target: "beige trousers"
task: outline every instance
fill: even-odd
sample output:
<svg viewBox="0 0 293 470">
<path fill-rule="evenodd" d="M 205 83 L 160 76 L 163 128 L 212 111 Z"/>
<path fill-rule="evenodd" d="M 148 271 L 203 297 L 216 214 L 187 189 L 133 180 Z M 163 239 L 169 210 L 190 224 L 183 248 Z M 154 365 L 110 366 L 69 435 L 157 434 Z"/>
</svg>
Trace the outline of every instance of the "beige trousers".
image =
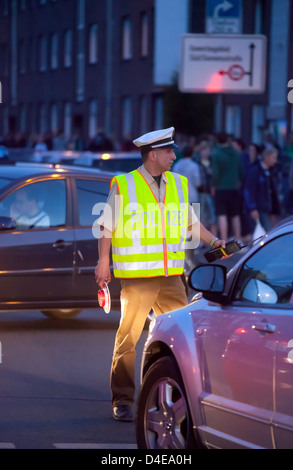
<svg viewBox="0 0 293 470">
<path fill-rule="evenodd" d="M 112 407 L 124 404 L 132 405 L 134 401 L 135 385 L 135 358 L 136 354 L 135 347 L 141 335 L 148 315 L 152 308 L 157 316 L 174 309 L 187 305 L 188 301 L 184 284 L 180 276 L 173 276 L 169 277 L 161 277 L 137 279 L 125 279 L 121 280 L 121 318 L 115 341 L 111 370 L 110 380 L 112 395 Z"/>
</svg>

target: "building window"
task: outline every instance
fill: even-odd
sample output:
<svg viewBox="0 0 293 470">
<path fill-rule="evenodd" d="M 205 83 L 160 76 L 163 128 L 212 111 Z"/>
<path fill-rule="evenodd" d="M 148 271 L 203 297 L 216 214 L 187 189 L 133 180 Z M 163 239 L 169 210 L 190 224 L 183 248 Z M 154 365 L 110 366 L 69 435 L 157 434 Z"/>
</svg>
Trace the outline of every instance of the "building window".
<svg viewBox="0 0 293 470">
<path fill-rule="evenodd" d="M 51 106 L 50 112 L 51 130 L 53 133 L 57 133 L 59 128 L 58 125 L 58 107 L 56 103 L 52 103 Z"/>
<path fill-rule="evenodd" d="M 98 125 L 98 104 L 97 100 L 91 100 L 89 104 L 89 137 L 92 138 L 96 136 Z"/>
<path fill-rule="evenodd" d="M 36 46 L 35 40 L 34 38 L 30 38 L 29 41 L 29 69 L 32 73 L 35 69 L 35 60 L 36 56 L 35 52 Z"/>
<path fill-rule="evenodd" d="M 47 112 L 47 106 L 45 103 L 41 103 L 40 105 L 39 112 L 39 131 L 42 135 L 46 133 L 48 129 Z"/>
<path fill-rule="evenodd" d="M 26 9 L 26 5 L 27 7 L 26 2 L 26 0 L 21 0 L 20 3 L 20 9 L 21 11 L 25 11 Z"/>
<path fill-rule="evenodd" d="M 7 16 L 9 13 L 9 8 L 8 1 L 10 4 L 9 0 L 2 0 L 1 10 L 0 12 L 3 16 Z"/>
<path fill-rule="evenodd" d="M 89 36 L 89 62 L 90 64 L 94 64 L 98 62 L 98 26 L 99 25 L 95 24 L 90 27 Z"/>
<path fill-rule="evenodd" d="M 264 29 L 264 12 L 265 10 L 264 5 L 264 1 L 262 0 L 256 0 L 255 5 L 255 10 L 254 33 L 257 34 L 262 34 Z"/>
<path fill-rule="evenodd" d="M 127 97 L 124 97 L 122 101 L 122 132 L 123 138 L 127 138 L 131 135 L 132 125 L 132 105 L 131 98 Z"/>
<path fill-rule="evenodd" d="M 72 47 L 73 37 L 72 30 L 68 30 L 65 32 L 64 39 L 64 66 L 67 67 L 71 67 L 72 65 Z"/>
<path fill-rule="evenodd" d="M 40 65 L 39 67 L 40 71 L 45 71 L 47 68 L 47 37 L 45 36 L 41 36 L 39 42 L 39 55 Z"/>
<path fill-rule="evenodd" d="M 1 72 L 2 72 L 4 76 L 8 76 L 9 72 L 8 65 L 8 48 L 7 44 L 4 43 L 0 45 L 0 56 Z"/>
<path fill-rule="evenodd" d="M 3 136 L 7 136 L 9 132 L 9 110 L 8 106 L 4 106 L 3 117 Z"/>
<path fill-rule="evenodd" d="M 53 69 L 53 70 L 58 68 L 58 60 L 59 38 L 57 33 L 53 33 L 51 37 L 51 52 L 50 50 L 51 56 L 51 60 L 50 58 L 51 65 L 51 69 Z"/>
<path fill-rule="evenodd" d="M 148 51 L 149 31 L 149 22 L 147 13 L 143 12 L 141 16 L 141 49 L 140 51 L 141 57 L 145 57 L 148 55 Z"/>
<path fill-rule="evenodd" d="M 240 106 L 227 106 L 226 109 L 226 132 L 236 137 L 240 137 L 241 135 L 241 110 Z"/>
<path fill-rule="evenodd" d="M 72 110 L 71 103 L 65 103 L 64 110 L 64 134 L 67 139 L 71 137 L 72 129 Z"/>
<path fill-rule="evenodd" d="M 122 59 L 127 60 L 131 59 L 132 57 L 132 25 L 131 20 L 129 17 L 125 17 L 122 21 Z"/>
<path fill-rule="evenodd" d="M 28 105 L 27 116 L 28 130 L 29 128 L 30 132 L 35 133 L 37 132 L 36 125 L 36 103 L 29 103 Z"/>
<path fill-rule="evenodd" d="M 262 140 L 262 136 L 264 125 L 265 118 L 264 111 L 264 106 L 260 105 L 254 105 L 252 108 L 252 128 L 251 132 L 252 138 L 252 142 L 259 144 L 261 144 Z"/>
<path fill-rule="evenodd" d="M 26 52 L 25 41 L 23 40 L 20 41 L 19 52 L 19 65 L 21 75 L 26 73 Z"/>
<path fill-rule="evenodd" d="M 26 107 L 23 103 L 20 108 L 20 124 L 19 122 L 20 131 L 24 133 L 26 132 L 26 128 L 27 116 Z"/>
<path fill-rule="evenodd" d="M 159 129 L 163 127 L 163 120 L 164 122 L 163 115 L 163 109 L 164 111 L 163 104 L 163 97 L 161 96 L 155 96 L 154 101 L 154 123 L 155 129 Z"/>
</svg>

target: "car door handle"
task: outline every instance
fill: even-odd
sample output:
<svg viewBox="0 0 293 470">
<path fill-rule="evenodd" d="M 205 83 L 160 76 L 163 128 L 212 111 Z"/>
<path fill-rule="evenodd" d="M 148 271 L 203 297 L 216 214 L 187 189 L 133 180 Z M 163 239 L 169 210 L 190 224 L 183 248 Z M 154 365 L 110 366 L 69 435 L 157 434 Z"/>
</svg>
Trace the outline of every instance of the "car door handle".
<svg viewBox="0 0 293 470">
<path fill-rule="evenodd" d="M 273 324 L 265 322 L 261 322 L 254 324 L 251 328 L 261 332 L 270 333 L 274 333 L 275 331 L 276 326 Z"/>
<path fill-rule="evenodd" d="M 52 246 L 58 251 L 59 251 L 63 250 L 66 246 L 70 246 L 74 243 L 70 242 L 66 242 L 63 240 L 57 240 Z"/>
</svg>

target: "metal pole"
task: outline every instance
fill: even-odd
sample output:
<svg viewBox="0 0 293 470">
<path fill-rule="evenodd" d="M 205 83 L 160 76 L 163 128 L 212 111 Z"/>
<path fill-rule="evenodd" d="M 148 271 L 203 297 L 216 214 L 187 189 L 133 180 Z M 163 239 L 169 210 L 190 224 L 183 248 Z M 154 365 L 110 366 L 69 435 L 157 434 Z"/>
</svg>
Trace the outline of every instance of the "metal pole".
<svg viewBox="0 0 293 470">
<path fill-rule="evenodd" d="M 106 99 L 105 108 L 105 131 L 108 136 L 112 133 L 112 124 L 111 120 L 112 114 L 112 34 L 113 36 L 112 26 L 113 18 L 112 20 L 113 8 L 113 4 L 112 0 L 106 0 L 106 4 L 107 12 L 106 10 L 107 24 L 106 54 L 105 80 L 105 101 Z"/>
<path fill-rule="evenodd" d="M 17 54 L 18 56 L 17 45 L 18 41 L 17 40 L 17 0 L 12 0 L 11 7 L 11 105 L 13 106 L 17 105 Z"/>
</svg>

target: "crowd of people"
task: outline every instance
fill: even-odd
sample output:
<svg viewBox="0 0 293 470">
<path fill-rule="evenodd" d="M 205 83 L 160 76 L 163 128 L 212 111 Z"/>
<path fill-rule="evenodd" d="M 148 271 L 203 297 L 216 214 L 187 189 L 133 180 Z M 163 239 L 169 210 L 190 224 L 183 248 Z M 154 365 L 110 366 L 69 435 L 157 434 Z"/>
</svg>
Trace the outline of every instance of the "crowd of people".
<svg viewBox="0 0 293 470">
<path fill-rule="evenodd" d="M 263 232 L 268 232 L 277 222 L 293 213 L 293 154 L 290 150 L 290 142 L 283 150 L 273 141 L 271 135 L 268 134 L 261 145 L 253 143 L 246 145 L 243 140 L 223 133 L 207 136 L 190 145 L 184 146 L 178 156 L 172 170 L 188 177 L 191 202 L 200 203 L 200 217 L 203 224 L 223 239 L 235 238 L 246 243 L 253 240 L 260 227 Z"/>
<path fill-rule="evenodd" d="M 64 150 L 79 151 L 108 152 L 115 151 L 130 151 L 135 150 L 135 148 L 130 137 L 125 136 L 121 143 L 117 143 L 114 139 L 109 136 L 107 136 L 103 129 L 99 129 L 94 136 L 86 140 L 81 137 L 81 133 L 78 131 L 74 132 L 71 136 L 67 137 L 62 129 L 54 132 L 47 132 L 44 134 L 33 133 L 29 135 L 20 132 L 10 134 L 0 139 L 0 144 L 8 148 L 30 148 L 35 150 L 56 151 L 66 151 Z"/>
<path fill-rule="evenodd" d="M 252 240 L 255 229 L 259 223 L 266 232 L 279 220 L 293 213 L 293 134 L 289 135 L 287 144 L 284 148 L 280 148 L 268 132 L 260 146 L 254 143 L 245 144 L 243 140 L 223 133 L 219 133 L 191 139 L 188 143 L 186 137 L 176 154 L 177 158 L 172 170 L 188 177 L 190 198 L 190 203 L 200 203 L 200 216 L 202 223 L 214 233 L 218 233 L 221 239 L 236 238 L 245 242 Z M 20 133 L 8 136 L 1 141 L 1 145 L 10 148 L 32 148 L 36 150 L 61 150 L 104 152 L 119 151 L 131 151 L 135 150 L 131 137 L 125 137 L 122 142 L 118 143 L 106 135 L 103 130 L 99 129 L 94 137 L 85 142 L 77 131 L 71 138 L 66 138 L 62 130 L 54 133 L 48 133 L 44 135 L 33 134 L 28 137 Z"/>
</svg>

